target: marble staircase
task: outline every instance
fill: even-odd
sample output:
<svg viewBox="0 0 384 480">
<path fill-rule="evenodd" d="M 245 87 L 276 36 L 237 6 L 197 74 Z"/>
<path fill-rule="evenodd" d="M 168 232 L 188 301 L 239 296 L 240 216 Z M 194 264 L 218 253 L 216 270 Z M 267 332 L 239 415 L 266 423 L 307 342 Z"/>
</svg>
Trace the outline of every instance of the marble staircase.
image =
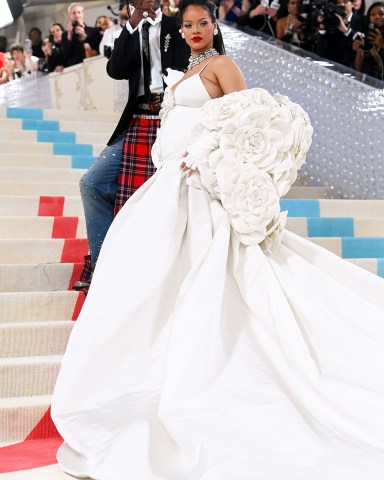
<svg viewBox="0 0 384 480">
<path fill-rule="evenodd" d="M 84 295 L 71 290 L 73 282 L 79 278 L 83 257 L 87 252 L 86 232 L 78 186 L 79 179 L 102 149 L 118 120 L 118 114 L 27 109 L 0 109 L 0 444 L 4 445 L 24 440 L 44 416 L 49 407 L 51 394 L 70 332 L 84 300 Z M 384 201 L 328 199 L 329 190 L 319 187 L 298 187 L 293 188 L 281 202 L 283 209 L 289 210 L 288 229 L 379 275 L 384 276 Z"/>
</svg>

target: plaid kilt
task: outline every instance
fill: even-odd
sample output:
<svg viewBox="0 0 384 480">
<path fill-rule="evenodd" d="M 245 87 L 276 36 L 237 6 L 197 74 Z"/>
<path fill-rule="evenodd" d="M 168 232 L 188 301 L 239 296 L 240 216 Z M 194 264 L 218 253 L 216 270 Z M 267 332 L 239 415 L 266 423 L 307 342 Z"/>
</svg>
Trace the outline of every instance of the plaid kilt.
<svg viewBox="0 0 384 480">
<path fill-rule="evenodd" d="M 157 130 L 160 125 L 160 119 L 155 117 L 150 119 L 138 117 L 131 120 L 126 134 L 123 146 L 120 173 L 118 179 L 114 213 L 117 214 L 131 195 L 155 173 L 155 168 L 151 159 L 151 149 L 156 139 Z"/>
</svg>

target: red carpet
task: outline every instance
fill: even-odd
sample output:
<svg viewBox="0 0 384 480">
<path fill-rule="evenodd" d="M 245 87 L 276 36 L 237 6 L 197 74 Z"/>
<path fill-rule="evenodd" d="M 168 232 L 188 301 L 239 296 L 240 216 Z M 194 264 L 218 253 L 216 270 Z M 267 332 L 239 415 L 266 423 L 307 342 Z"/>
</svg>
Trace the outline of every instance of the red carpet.
<svg viewBox="0 0 384 480">
<path fill-rule="evenodd" d="M 0 473 L 5 473 L 31 469 L 51 465 L 57 463 L 56 458 L 56 453 L 63 440 L 59 437 L 54 438 L 35 440 L 27 440 L 23 442 L 0 449 Z"/>
</svg>

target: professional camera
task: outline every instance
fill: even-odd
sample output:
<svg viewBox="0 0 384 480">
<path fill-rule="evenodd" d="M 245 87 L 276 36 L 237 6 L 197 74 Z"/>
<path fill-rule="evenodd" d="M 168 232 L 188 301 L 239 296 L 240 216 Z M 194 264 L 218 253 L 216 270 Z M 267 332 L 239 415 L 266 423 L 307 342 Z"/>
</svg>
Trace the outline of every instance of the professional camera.
<svg viewBox="0 0 384 480">
<path fill-rule="evenodd" d="M 74 29 L 81 24 L 76 20 L 73 20 L 72 23 L 72 28 Z"/>
<path fill-rule="evenodd" d="M 327 2 L 323 7 L 320 13 L 324 18 L 323 22 L 326 32 L 332 33 L 336 31 L 338 26 L 340 22 L 339 18 L 335 15 L 338 15 L 343 18 L 346 14 L 346 10 L 344 6 L 338 6 L 332 2 Z"/>
</svg>

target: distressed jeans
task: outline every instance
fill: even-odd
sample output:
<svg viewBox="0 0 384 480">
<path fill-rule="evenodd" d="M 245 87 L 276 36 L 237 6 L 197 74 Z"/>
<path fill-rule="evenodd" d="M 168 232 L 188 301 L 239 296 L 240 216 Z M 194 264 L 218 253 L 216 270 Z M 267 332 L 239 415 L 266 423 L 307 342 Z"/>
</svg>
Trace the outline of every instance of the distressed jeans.
<svg viewBox="0 0 384 480">
<path fill-rule="evenodd" d="M 114 218 L 114 208 L 118 177 L 120 172 L 120 167 L 122 155 L 122 150 L 125 133 L 119 136 L 112 144 L 106 147 L 80 180 L 80 187 L 86 223 L 86 227 L 91 259 L 93 266 L 96 264 L 102 244 L 109 228 Z"/>
</svg>

